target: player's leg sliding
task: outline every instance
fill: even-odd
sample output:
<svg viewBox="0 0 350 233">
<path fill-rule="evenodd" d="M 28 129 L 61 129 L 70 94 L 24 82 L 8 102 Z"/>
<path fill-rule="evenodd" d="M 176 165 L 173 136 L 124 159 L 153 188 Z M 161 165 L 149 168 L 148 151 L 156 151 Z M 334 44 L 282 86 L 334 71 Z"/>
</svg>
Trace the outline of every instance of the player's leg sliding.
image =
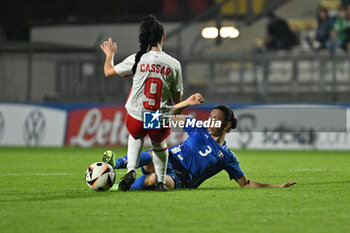
<svg viewBox="0 0 350 233">
<path fill-rule="evenodd" d="M 102 156 L 102 162 L 103 162 L 110 164 L 114 169 L 116 166 L 116 156 L 114 152 L 110 150 L 108 150 L 104 152 Z"/>
<path fill-rule="evenodd" d="M 148 190 L 152 188 L 145 186 L 144 182 L 146 178 L 149 173 L 150 175 L 149 171 L 145 170 L 144 166 L 150 166 L 151 164 L 152 168 L 153 168 L 152 161 L 151 150 L 145 152 L 141 152 L 137 168 L 142 168 L 142 171 L 144 175 L 136 179 L 134 183 L 131 185 L 130 190 Z M 127 168 L 127 155 L 120 158 L 115 159 L 116 156 L 114 152 L 113 152 L 109 150 L 105 152 L 104 152 L 102 157 L 102 161 L 107 163 L 111 165 L 115 169 L 123 169 Z M 116 182 L 111 189 L 111 191 L 117 191 L 119 188 L 119 182 Z M 151 172 L 153 172 L 153 169 L 150 171 Z M 111 162 L 114 161 L 114 163 Z"/>
<path fill-rule="evenodd" d="M 129 190 L 136 190 L 155 189 L 161 191 L 166 191 L 170 189 L 165 185 L 166 181 L 166 173 L 168 158 L 168 152 L 166 143 L 165 142 L 158 145 L 154 145 L 156 152 L 150 151 L 145 152 L 141 152 L 138 163 L 137 168 L 148 166 L 152 164 L 152 157 L 150 153 L 153 153 L 153 163 L 157 163 L 154 166 L 156 178 L 152 178 L 152 184 L 144 185 L 145 179 L 149 171 L 143 170 L 144 176 L 139 177 L 135 182 L 136 176 L 136 169 L 130 171 L 123 177 L 121 182 L 115 184 L 112 189 L 114 190 L 118 189 L 124 191 Z M 108 163 L 116 169 L 120 169 L 127 168 L 128 156 L 126 156 L 116 159 L 116 154 L 109 150 L 104 152 L 102 157 L 102 161 Z M 126 188 L 125 186 L 120 188 L 120 185 L 127 183 L 128 186 Z M 153 165 L 151 169 L 153 172 Z"/>
<path fill-rule="evenodd" d="M 145 180 L 147 176 L 148 175 L 143 175 L 141 176 L 135 180 L 135 182 L 131 185 L 130 190 L 135 190 L 133 191 L 140 190 L 145 190 L 146 188 L 145 184 Z"/>
<path fill-rule="evenodd" d="M 109 164 L 115 169 L 123 169 L 127 168 L 127 159 L 128 159 L 127 155 L 120 158 L 116 158 L 116 154 L 113 151 L 109 150 L 103 153 L 101 161 Z M 152 158 L 149 151 L 145 152 L 141 152 L 139 159 L 137 168 L 139 168 L 145 166 L 150 165 L 152 161 Z"/>
<path fill-rule="evenodd" d="M 126 191 L 130 189 L 131 185 L 133 184 L 136 179 L 136 172 L 139 156 L 141 152 L 144 140 L 143 138 L 139 139 L 136 139 L 130 135 L 129 134 L 128 146 L 128 150 L 127 157 L 128 155 L 127 170 L 128 170 L 126 175 L 122 178 L 120 183 L 118 189 L 122 191 Z"/>
<path fill-rule="evenodd" d="M 150 165 L 152 161 L 152 158 L 149 151 L 145 152 L 141 152 L 139 159 L 137 168 Z M 127 155 L 120 158 L 115 159 L 114 163 L 115 163 L 114 169 L 123 169 L 127 168 L 127 159 L 128 159 Z M 103 162 L 105 162 L 104 160 Z"/>
<path fill-rule="evenodd" d="M 139 159 L 138 168 L 142 167 L 142 171 L 143 175 L 137 178 L 133 184 L 131 185 L 130 190 L 134 191 L 139 190 L 157 190 L 157 181 L 156 176 L 154 172 L 154 167 L 152 161 L 152 157 L 150 153 L 152 153 L 152 150 L 148 150 L 150 151 L 142 152 Z M 116 163 L 115 169 L 125 169 L 127 166 L 127 156 L 125 156 L 115 160 L 115 165 Z M 167 186 L 165 188 L 166 190 L 170 189 L 174 189 L 175 185 L 174 180 L 171 176 L 167 175 L 166 176 L 166 182 Z M 111 189 L 109 190 L 113 191 L 117 191 L 119 187 L 119 183 L 115 183 Z"/>
<path fill-rule="evenodd" d="M 157 186 L 156 185 L 156 177 L 155 173 L 151 173 L 153 174 L 145 174 L 137 178 L 133 185 L 131 186 L 130 190 L 136 191 L 137 190 L 155 190 Z M 166 179 L 167 185 L 167 190 L 173 189 L 175 188 L 175 184 L 173 179 L 171 177 L 167 175 Z"/>
<path fill-rule="evenodd" d="M 153 161 L 155 172 L 157 179 L 156 190 L 161 191 L 166 191 L 170 189 L 166 186 L 166 173 L 168 158 L 169 154 L 167 145 L 165 141 L 164 141 L 160 143 L 160 144 L 152 142 L 153 150 Z"/>
</svg>

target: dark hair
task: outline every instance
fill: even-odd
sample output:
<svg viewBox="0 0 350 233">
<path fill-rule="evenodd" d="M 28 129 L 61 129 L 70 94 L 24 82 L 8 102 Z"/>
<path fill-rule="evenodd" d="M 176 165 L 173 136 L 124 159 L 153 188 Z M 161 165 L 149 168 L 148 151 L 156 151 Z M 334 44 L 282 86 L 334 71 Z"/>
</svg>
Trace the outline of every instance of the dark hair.
<svg viewBox="0 0 350 233">
<path fill-rule="evenodd" d="M 317 20 L 319 25 L 321 23 L 325 20 L 321 19 L 320 14 L 322 12 L 324 12 L 326 16 L 326 17 L 325 21 L 326 20 L 329 18 L 328 9 L 324 7 L 320 6 L 317 11 Z"/>
<path fill-rule="evenodd" d="M 229 130 L 231 129 L 235 129 L 237 126 L 238 121 L 235 117 L 233 112 L 228 106 L 224 105 L 220 105 L 216 106 L 212 109 L 217 109 L 221 110 L 224 114 L 225 121 L 225 125 L 227 122 L 231 122 L 231 127 L 227 132 L 231 131 Z"/>
<path fill-rule="evenodd" d="M 132 68 L 133 75 L 134 74 L 135 74 L 138 62 L 139 62 L 142 55 L 146 53 L 149 47 L 157 46 L 157 45 L 162 39 L 163 33 L 164 35 L 164 30 L 163 25 L 152 15 L 148 15 L 150 16 L 145 17 L 142 22 L 140 28 L 139 43 L 140 41 L 140 49 L 137 53 L 135 57 L 135 63 Z"/>
</svg>

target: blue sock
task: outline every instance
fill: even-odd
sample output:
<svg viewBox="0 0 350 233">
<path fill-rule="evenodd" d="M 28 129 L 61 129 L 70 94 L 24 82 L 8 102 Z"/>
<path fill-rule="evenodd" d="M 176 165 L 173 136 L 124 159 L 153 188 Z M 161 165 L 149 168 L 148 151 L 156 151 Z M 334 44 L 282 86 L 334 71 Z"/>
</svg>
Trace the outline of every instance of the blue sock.
<svg viewBox="0 0 350 233">
<path fill-rule="evenodd" d="M 127 164 L 127 156 L 125 156 L 120 158 L 119 158 L 115 160 L 116 164 L 115 169 L 117 169 L 126 168 Z"/>
<path fill-rule="evenodd" d="M 145 179 L 147 176 L 148 175 L 143 175 L 141 176 L 135 180 L 135 182 L 131 185 L 130 190 L 143 190 L 145 189 L 145 185 L 144 183 Z"/>
<path fill-rule="evenodd" d="M 138 168 L 143 166 L 148 165 L 151 163 L 152 159 L 150 154 L 148 153 L 150 152 L 141 152 L 138 164 Z M 120 158 L 119 158 L 115 160 L 116 164 L 115 169 L 127 168 L 127 156 L 125 156 Z"/>
</svg>

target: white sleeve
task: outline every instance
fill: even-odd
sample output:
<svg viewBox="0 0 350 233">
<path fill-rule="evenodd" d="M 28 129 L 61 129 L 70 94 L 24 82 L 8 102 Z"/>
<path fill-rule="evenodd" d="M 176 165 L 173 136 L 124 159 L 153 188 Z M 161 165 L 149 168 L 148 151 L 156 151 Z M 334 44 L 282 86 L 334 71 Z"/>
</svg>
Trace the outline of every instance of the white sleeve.
<svg viewBox="0 0 350 233">
<path fill-rule="evenodd" d="M 135 54 L 128 56 L 124 61 L 123 61 L 114 66 L 114 69 L 118 75 L 123 76 L 127 76 L 132 74 L 132 68 L 135 62 Z"/>
<path fill-rule="evenodd" d="M 181 65 L 179 65 L 179 67 L 176 71 L 175 81 L 174 86 L 174 90 L 172 91 L 176 92 L 180 92 L 183 91 L 183 87 L 182 72 Z"/>
</svg>

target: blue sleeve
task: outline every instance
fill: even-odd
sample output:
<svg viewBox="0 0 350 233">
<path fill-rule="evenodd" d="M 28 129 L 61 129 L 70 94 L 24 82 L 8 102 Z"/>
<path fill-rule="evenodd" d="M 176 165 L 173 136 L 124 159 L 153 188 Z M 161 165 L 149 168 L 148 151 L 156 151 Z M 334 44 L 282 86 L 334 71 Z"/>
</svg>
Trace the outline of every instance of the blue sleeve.
<svg viewBox="0 0 350 233">
<path fill-rule="evenodd" d="M 190 135 L 194 133 L 195 132 L 201 131 L 202 133 L 206 133 L 207 131 L 208 130 L 204 127 L 202 127 L 198 128 L 197 125 L 197 120 L 193 118 L 189 117 L 187 117 L 185 121 L 185 125 L 183 129 L 188 135 Z"/>
<path fill-rule="evenodd" d="M 239 165 L 239 162 L 236 156 L 236 155 L 231 152 L 227 152 L 226 154 L 225 152 L 225 166 L 224 170 L 228 173 L 231 180 L 234 179 L 236 180 L 243 176 L 244 174 Z"/>
</svg>

